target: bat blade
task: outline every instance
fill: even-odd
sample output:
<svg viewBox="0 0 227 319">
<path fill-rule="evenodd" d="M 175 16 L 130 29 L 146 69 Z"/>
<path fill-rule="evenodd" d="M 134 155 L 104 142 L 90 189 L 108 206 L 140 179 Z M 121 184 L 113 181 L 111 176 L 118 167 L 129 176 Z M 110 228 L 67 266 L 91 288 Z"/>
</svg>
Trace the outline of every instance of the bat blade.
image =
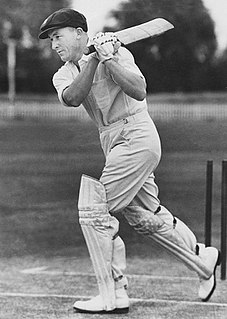
<svg viewBox="0 0 227 319">
<path fill-rule="evenodd" d="M 125 45 L 139 41 L 148 38 L 160 35 L 169 30 L 174 28 L 174 27 L 170 22 L 163 18 L 156 18 L 154 19 L 139 25 L 135 26 L 116 32 L 115 33 L 120 42 Z M 91 46 L 87 47 L 84 53 L 85 54 L 87 55 L 93 52 L 95 52 L 95 48 L 92 44 Z"/>
<path fill-rule="evenodd" d="M 116 32 L 116 34 L 119 40 L 125 45 L 132 43 L 151 37 L 157 36 L 175 27 L 168 21 L 162 18 L 157 18 L 142 24 L 135 26 Z"/>
</svg>

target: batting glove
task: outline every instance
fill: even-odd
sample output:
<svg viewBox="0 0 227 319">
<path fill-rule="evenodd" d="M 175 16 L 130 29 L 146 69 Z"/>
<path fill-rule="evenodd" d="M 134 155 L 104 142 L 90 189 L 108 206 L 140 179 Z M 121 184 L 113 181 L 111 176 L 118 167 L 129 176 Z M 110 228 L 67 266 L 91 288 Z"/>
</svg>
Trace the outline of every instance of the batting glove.
<svg viewBox="0 0 227 319">
<path fill-rule="evenodd" d="M 99 32 L 93 39 L 93 43 L 97 52 L 99 60 L 102 62 L 113 58 L 114 54 L 116 53 L 120 46 L 120 43 L 117 38 L 115 34 L 111 32 L 107 32 L 105 33 Z"/>
</svg>

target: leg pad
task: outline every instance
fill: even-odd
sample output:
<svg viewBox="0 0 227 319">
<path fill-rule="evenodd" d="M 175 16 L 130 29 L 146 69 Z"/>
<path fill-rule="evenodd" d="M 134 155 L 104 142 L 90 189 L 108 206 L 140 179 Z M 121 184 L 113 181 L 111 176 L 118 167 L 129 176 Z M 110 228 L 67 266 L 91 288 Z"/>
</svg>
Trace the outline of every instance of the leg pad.
<svg viewBox="0 0 227 319">
<path fill-rule="evenodd" d="M 186 225 L 178 219 L 174 218 L 170 212 L 165 207 L 161 206 L 161 210 L 156 214 L 146 210 L 138 206 L 128 206 L 123 213 L 128 222 L 138 232 L 153 239 L 154 241 L 166 249 L 176 257 L 186 264 L 186 266 L 197 273 L 201 278 L 208 279 L 212 275 L 212 271 L 206 266 L 201 258 L 195 253 L 196 243 L 196 239 L 194 235 Z"/>
<path fill-rule="evenodd" d="M 96 276 L 100 294 L 103 301 L 103 306 L 105 311 L 110 311 L 115 309 L 115 284 L 113 279 L 111 266 L 113 251 L 113 236 L 118 232 L 119 223 L 116 218 L 112 217 L 109 213 L 107 207 L 106 196 L 104 186 L 97 180 L 83 174 L 81 182 L 78 206 L 79 212 L 79 220 L 81 227 L 89 252 Z"/>
</svg>

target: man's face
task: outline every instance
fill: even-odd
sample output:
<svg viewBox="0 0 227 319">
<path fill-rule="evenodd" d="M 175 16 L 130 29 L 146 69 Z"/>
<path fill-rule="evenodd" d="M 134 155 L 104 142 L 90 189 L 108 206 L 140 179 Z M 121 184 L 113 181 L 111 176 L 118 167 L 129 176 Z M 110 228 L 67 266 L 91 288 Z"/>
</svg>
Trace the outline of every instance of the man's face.
<svg viewBox="0 0 227 319">
<path fill-rule="evenodd" d="M 52 45 L 52 49 L 56 51 L 59 56 L 60 56 L 61 60 L 65 62 L 68 61 L 78 62 L 81 58 L 82 57 L 84 48 L 83 47 L 80 40 L 81 38 L 81 34 L 79 34 L 78 30 L 74 28 L 68 27 L 64 28 L 56 29 L 54 30 L 49 32 L 49 37 L 51 41 Z"/>
</svg>

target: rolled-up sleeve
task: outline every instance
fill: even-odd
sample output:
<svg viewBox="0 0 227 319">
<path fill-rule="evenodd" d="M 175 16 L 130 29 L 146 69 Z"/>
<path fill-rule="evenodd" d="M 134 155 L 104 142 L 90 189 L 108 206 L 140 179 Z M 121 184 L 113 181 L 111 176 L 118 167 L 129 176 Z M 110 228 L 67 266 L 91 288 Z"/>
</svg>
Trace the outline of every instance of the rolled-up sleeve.
<svg viewBox="0 0 227 319">
<path fill-rule="evenodd" d="M 68 87 L 69 87 L 75 78 L 75 74 L 66 66 L 68 65 L 63 65 L 54 75 L 52 81 L 55 88 L 57 92 L 59 100 L 61 103 L 61 104 L 65 106 L 69 106 L 70 105 L 66 104 L 63 98 L 63 91 Z"/>
</svg>

